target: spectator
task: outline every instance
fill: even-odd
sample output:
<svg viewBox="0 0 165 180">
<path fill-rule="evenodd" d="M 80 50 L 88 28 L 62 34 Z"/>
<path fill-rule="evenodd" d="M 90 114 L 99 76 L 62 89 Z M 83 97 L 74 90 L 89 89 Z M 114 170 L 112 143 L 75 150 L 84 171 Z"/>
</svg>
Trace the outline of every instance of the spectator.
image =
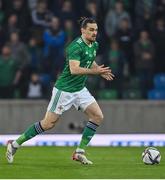
<svg viewBox="0 0 165 180">
<path fill-rule="evenodd" d="M 57 76 L 61 71 L 63 67 L 64 59 L 64 48 L 66 37 L 66 35 L 60 25 L 60 19 L 57 17 L 53 17 L 51 23 L 51 28 L 45 31 L 43 36 L 44 46 L 44 64 L 43 66 L 45 71 L 49 73 L 51 73 L 53 79 L 56 79 Z"/>
<path fill-rule="evenodd" d="M 98 0 L 96 1 L 99 8 L 102 8 L 100 9 L 104 12 L 108 12 L 110 9 L 114 9 L 116 2 L 119 1 L 119 0 Z M 128 0 L 120 0 L 122 2 L 126 10 L 127 10 L 131 11 L 131 7 L 133 10 L 134 1 Z"/>
<path fill-rule="evenodd" d="M 97 15 L 98 13 L 97 9 L 97 5 L 96 1 L 92 0 L 94 1 L 89 1 L 86 5 L 86 11 L 85 16 L 87 17 L 91 17 L 95 19 L 97 19 Z"/>
<path fill-rule="evenodd" d="M 59 16 L 61 9 L 62 5 L 64 2 L 64 0 L 60 1 L 62 0 L 52 0 L 54 1 L 47 0 L 48 7 L 51 12 L 53 12 L 54 17 L 55 16 Z"/>
<path fill-rule="evenodd" d="M 150 1 L 146 0 L 139 0 L 135 2 L 135 13 L 137 18 L 143 18 L 146 11 L 147 12 L 153 17 L 153 15 L 154 15 L 156 11 L 155 6 L 156 8 L 156 1 L 154 0 L 148 0 Z"/>
<path fill-rule="evenodd" d="M 48 10 L 47 3 L 45 0 L 39 0 L 37 4 L 37 5 L 36 9 L 32 10 L 32 21 L 35 26 L 40 26 L 38 27 L 46 28 L 50 26 L 50 22 L 53 15 L 51 11 Z"/>
<path fill-rule="evenodd" d="M 31 11 L 35 9 L 36 9 L 37 5 L 37 1 L 39 0 L 28 0 L 28 6 L 30 10 Z"/>
<path fill-rule="evenodd" d="M 87 17 L 91 17 L 95 19 L 95 21 L 96 19 L 99 27 L 99 30 L 97 35 L 97 39 L 99 43 L 100 47 L 99 45 L 99 49 L 98 54 L 102 54 L 106 48 L 104 45 L 107 43 L 105 39 L 106 39 L 105 36 L 104 27 L 102 25 L 103 19 L 101 18 L 103 18 L 100 13 L 102 13 L 99 10 L 98 6 L 97 5 L 97 1 L 93 0 L 89 0 L 91 1 L 87 1 L 86 6 L 86 11 L 84 12 L 84 16 Z"/>
<path fill-rule="evenodd" d="M 3 9 L 3 2 L 4 1 L 0 0 L 0 26 L 4 24 L 5 17 L 5 13 Z"/>
<path fill-rule="evenodd" d="M 139 0 L 135 2 L 135 21 L 137 33 L 144 29 L 145 29 L 150 32 L 153 25 L 152 22 L 153 24 L 153 18 L 156 12 L 156 0 L 148 0 L 150 1 L 144 0 Z"/>
<path fill-rule="evenodd" d="M 73 21 L 68 19 L 69 20 L 65 20 L 64 23 L 64 29 L 66 34 L 67 40 L 66 44 L 70 43 L 77 35 L 78 33 L 75 26 Z"/>
<path fill-rule="evenodd" d="M 17 32 L 15 31 L 19 32 L 20 30 L 18 26 L 18 19 L 16 15 L 14 14 L 12 14 L 8 17 L 7 22 L 7 23 L 4 29 L 5 34 L 5 38 L 8 39 L 9 39 L 9 37 L 12 32 Z"/>
<path fill-rule="evenodd" d="M 31 76 L 30 81 L 28 87 L 27 98 L 30 99 L 37 99 L 42 98 L 43 94 L 42 90 L 42 86 L 39 80 L 39 75 L 36 73 L 32 73 Z"/>
<path fill-rule="evenodd" d="M 2 49 L 2 53 L 0 57 L 0 98 L 13 98 L 14 94 L 14 85 L 18 83 L 20 76 L 20 72 L 18 71 L 18 67 L 16 62 L 11 56 L 11 50 L 9 46 L 5 45 L 4 45 Z"/>
<path fill-rule="evenodd" d="M 108 37 L 112 37 L 116 32 L 119 27 L 120 23 L 121 23 L 122 19 L 128 19 L 129 25 L 130 28 L 131 26 L 131 22 L 129 14 L 126 12 L 123 6 L 123 3 L 121 2 L 116 2 L 115 7 L 114 9 L 110 9 L 107 14 L 105 20 L 105 31 Z"/>
<path fill-rule="evenodd" d="M 32 72 L 33 72 L 37 71 L 36 72 L 40 71 L 41 67 L 41 58 L 42 54 L 41 49 L 37 44 L 37 42 L 36 38 L 31 38 L 29 41 L 28 52 L 29 50 L 30 58 L 30 68 Z"/>
<path fill-rule="evenodd" d="M 60 16 L 59 16 L 63 22 L 68 19 L 73 20 L 71 21 L 75 22 L 75 14 L 73 10 L 72 1 L 68 0 L 65 0 L 62 5 Z"/>
<path fill-rule="evenodd" d="M 136 72 L 138 76 L 140 79 L 143 96 L 145 98 L 146 98 L 147 92 L 148 89 L 152 87 L 153 70 L 154 66 L 154 61 L 155 49 L 152 41 L 150 40 L 149 35 L 147 31 L 144 30 L 140 32 L 140 36 L 138 41 L 135 42 L 134 46 L 135 64 Z"/>
<path fill-rule="evenodd" d="M 132 60 L 133 52 L 132 46 L 133 40 L 133 34 L 132 30 L 129 26 L 129 20 L 126 18 L 125 18 L 121 20 L 121 24 L 119 25 L 119 29 L 117 31 L 115 35 L 118 40 L 120 44 L 121 49 L 124 53 L 125 57 L 126 58 L 128 63 L 129 63 L 129 68 L 130 72 L 134 73 L 133 72 L 134 70 L 133 66 L 134 68 Z"/>
<path fill-rule="evenodd" d="M 19 88 L 19 93 L 22 98 L 25 98 L 26 96 L 27 87 L 28 81 L 30 77 L 30 70 L 29 68 L 30 56 L 28 52 L 28 50 L 26 46 L 23 42 L 20 41 L 20 38 L 18 32 L 12 32 L 10 36 L 10 41 L 8 43 L 11 49 L 11 53 L 15 60 L 19 66 L 21 74 L 20 80 L 19 81 L 17 85 L 17 88 Z"/>
<path fill-rule="evenodd" d="M 161 0 L 157 1 L 157 3 L 156 14 L 157 18 L 165 18 L 165 0 Z"/>
<path fill-rule="evenodd" d="M 161 18 L 156 20 L 156 24 L 153 29 L 153 37 L 155 45 L 156 53 L 155 58 L 156 56 L 155 61 L 155 72 L 158 73 L 165 72 L 165 48 L 164 50 L 165 46 L 165 23 L 164 19 Z"/>
<path fill-rule="evenodd" d="M 116 78 L 115 82 L 108 83 L 107 84 L 105 80 L 105 84 L 106 83 L 105 87 L 107 88 L 111 87 L 117 89 L 120 94 L 122 90 L 122 82 L 124 75 L 124 67 L 126 63 L 124 55 L 122 51 L 119 46 L 119 44 L 114 38 L 109 45 L 109 46 L 103 55 L 103 57 L 102 62 L 107 66 L 111 67 L 112 71 Z"/>
<path fill-rule="evenodd" d="M 42 41 L 43 31 L 44 33 L 45 28 L 51 27 L 50 26 L 51 19 L 53 15 L 53 13 L 48 9 L 47 5 L 47 1 L 43 0 L 38 0 L 37 4 L 36 9 L 33 9 L 31 14 L 32 18 L 33 27 L 32 28 L 32 36 L 36 38 L 38 44 L 41 46 L 43 42 Z"/>
<path fill-rule="evenodd" d="M 0 25 L 0 50 L 4 44 L 5 44 L 6 40 L 4 29 L 4 27 L 3 29 Z"/>
<path fill-rule="evenodd" d="M 30 13 L 28 7 L 26 3 L 26 1 L 22 0 L 13 0 L 11 4 L 11 8 L 7 8 L 9 9 L 7 13 L 7 17 L 8 17 L 12 14 L 15 14 L 17 17 L 17 25 L 20 30 L 21 30 L 20 33 L 21 38 L 26 42 L 30 35 L 29 27 L 31 26 L 31 18 Z"/>
<path fill-rule="evenodd" d="M 5 42 L 5 33 L 7 32 L 4 31 L 5 17 L 5 12 L 3 6 L 3 2 L 4 1 L 0 0 L 0 48 L 2 48 L 2 47 Z"/>
<path fill-rule="evenodd" d="M 8 44 L 10 46 L 11 50 L 12 57 L 15 59 L 20 66 L 22 68 L 28 65 L 30 60 L 30 57 L 26 46 L 22 41 L 21 43 L 20 38 L 18 32 L 13 32 L 10 34 L 10 38 Z"/>
</svg>

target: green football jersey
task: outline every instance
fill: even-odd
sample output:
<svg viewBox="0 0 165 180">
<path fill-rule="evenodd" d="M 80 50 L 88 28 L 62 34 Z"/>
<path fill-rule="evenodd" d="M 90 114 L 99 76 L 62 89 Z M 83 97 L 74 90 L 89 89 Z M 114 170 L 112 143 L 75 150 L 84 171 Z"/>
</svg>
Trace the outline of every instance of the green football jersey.
<svg viewBox="0 0 165 180">
<path fill-rule="evenodd" d="M 98 48 L 98 43 L 96 42 L 94 42 L 90 45 L 92 46 L 87 45 L 81 37 L 79 37 L 70 43 L 66 49 L 66 60 L 64 69 L 62 73 L 58 79 L 55 84 L 55 87 L 59 89 L 60 90 L 68 92 L 74 92 L 79 91 L 85 87 L 85 83 L 87 78 L 87 75 L 72 75 L 70 71 L 69 64 L 69 60 L 75 60 L 80 61 L 80 67 L 89 68 L 90 68 L 94 61 L 96 56 L 96 52 Z"/>
</svg>

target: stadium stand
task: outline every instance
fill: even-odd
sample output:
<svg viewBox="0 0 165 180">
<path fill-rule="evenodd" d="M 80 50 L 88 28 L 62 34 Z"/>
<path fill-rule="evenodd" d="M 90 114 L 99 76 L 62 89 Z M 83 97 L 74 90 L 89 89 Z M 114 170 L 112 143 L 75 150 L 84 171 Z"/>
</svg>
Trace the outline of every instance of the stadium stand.
<svg viewBox="0 0 165 180">
<path fill-rule="evenodd" d="M 63 69 L 65 56 L 65 48 L 73 39 L 79 35 L 77 20 L 83 16 L 93 17 L 97 20 L 99 28 L 97 40 L 99 43 L 99 51 L 96 60 L 99 64 L 105 64 L 110 66 L 116 77 L 115 82 L 111 83 L 107 82 L 100 78 L 99 79 L 92 77 L 88 84 L 88 88 L 101 99 L 151 99 L 153 98 L 164 99 L 164 90 L 161 89 L 164 87 L 165 59 L 165 53 L 164 49 L 165 45 L 165 2 L 161 0 L 148 1 L 142 0 L 137 1 L 133 0 L 111 0 L 107 1 L 97 0 L 32 0 L 12 0 L 0 0 L 0 46 L 1 50 L 0 55 L 0 64 L 4 65 L 0 67 L 1 74 L 2 73 L 8 69 L 3 69 L 5 65 L 4 57 L 10 57 L 10 61 L 16 65 L 9 83 L 5 86 L 2 82 L 7 78 L 1 75 L 0 90 L 0 98 L 28 99 L 29 85 L 31 81 L 31 77 L 34 73 L 39 76 L 38 80 L 41 85 L 43 91 L 46 96 L 40 96 L 40 98 L 49 98 L 51 94 L 51 89 L 55 81 Z M 4 55 L 3 48 L 8 46 L 11 51 Z M 10 93 L 5 94 L 6 88 Z M 48 43 L 51 38 L 52 43 Z M 150 91 L 152 89 L 156 90 Z"/>
</svg>

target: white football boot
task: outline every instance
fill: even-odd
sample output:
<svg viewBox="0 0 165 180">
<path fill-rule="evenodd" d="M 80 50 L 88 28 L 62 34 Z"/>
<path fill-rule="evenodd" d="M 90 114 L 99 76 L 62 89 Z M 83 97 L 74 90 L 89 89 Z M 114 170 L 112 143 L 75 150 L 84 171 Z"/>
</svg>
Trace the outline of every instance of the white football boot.
<svg viewBox="0 0 165 180">
<path fill-rule="evenodd" d="M 93 162 L 87 159 L 85 155 L 85 151 L 81 151 L 79 152 L 75 151 L 72 156 L 72 158 L 74 161 L 78 161 L 82 164 L 86 165 L 90 165 L 94 163 Z"/>
<path fill-rule="evenodd" d="M 6 158 L 8 162 L 9 163 L 13 163 L 14 159 L 14 154 L 16 153 L 17 149 L 18 148 L 13 147 L 12 143 L 13 141 L 14 140 L 9 140 L 7 143 L 7 149 L 6 154 Z"/>
</svg>

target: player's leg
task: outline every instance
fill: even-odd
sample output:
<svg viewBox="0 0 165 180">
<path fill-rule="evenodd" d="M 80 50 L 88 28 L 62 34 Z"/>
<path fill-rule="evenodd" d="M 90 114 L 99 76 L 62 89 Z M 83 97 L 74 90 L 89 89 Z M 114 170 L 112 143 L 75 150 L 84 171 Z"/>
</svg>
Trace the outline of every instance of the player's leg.
<svg viewBox="0 0 165 180">
<path fill-rule="evenodd" d="M 103 119 L 103 115 L 101 110 L 97 102 L 94 102 L 88 106 L 84 112 L 88 115 L 89 120 L 86 125 L 82 134 L 82 137 L 79 145 L 76 150 L 73 154 L 73 160 L 75 160 L 79 161 L 84 164 L 94 164 L 91 161 L 86 158 L 85 153 L 85 149 L 88 144 L 94 135 L 96 131 L 96 130 L 102 121 Z"/>
<path fill-rule="evenodd" d="M 44 119 L 30 126 L 19 138 L 14 141 L 12 141 L 10 140 L 7 146 L 7 151 L 6 156 L 9 163 L 12 163 L 13 161 L 14 155 L 16 151 L 21 145 L 23 143 L 28 140 L 45 131 L 53 128 L 58 120 L 60 115 L 71 107 L 73 103 L 72 102 L 74 98 L 71 93 L 66 93 L 57 89 L 58 88 L 53 88 L 51 100 L 48 106 L 46 115 L 45 115 Z"/>
<path fill-rule="evenodd" d="M 89 120 L 87 123 L 85 128 L 84 129 L 80 143 L 73 155 L 73 160 L 78 160 L 85 164 L 92 164 L 92 162 L 87 159 L 84 154 L 85 154 L 85 149 L 88 144 L 94 135 L 98 126 L 99 126 L 103 119 L 103 115 L 101 110 L 95 99 L 89 92 L 85 87 L 81 92 L 79 96 L 79 98 L 80 102 L 78 106 L 83 110 L 85 114 L 87 114 Z M 85 160 L 82 162 L 83 158 Z M 84 163 L 85 162 L 87 163 Z"/>
<path fill-rule="evenodd" d="M 81 141 L 79 145 L 80 150 L 81 149 L 85 149 L 88 144 L 94 135 L 96 131 L 96 130 L 103 120 L 103 114 L 97 102 L 96 101 L 94 102 L 88 106 L 84 112 L 85 112 L 85 113 L 88 117 L 89 121 L 87 122 L 86 127 L 85 127 L 83 132 Z"/>
<path fill-rule="evenodd" d="M 33 124 L 25 130 L 25 131 L 18 139 L 13 142 L 13 146 L 16 147 L 18 147 L 25 142 L 30 139 L 34 137 L 39 134 L 43 133 L 43 132 L 53 128 L 55 125 L 55 124 L 59 118 L 59 115 L 55 113 L 51 112 L 46 112 L 45 117 L 39 122 L 37 122 Z"/>
<path fill-rule="evenodd" d="M 60 101 L 60 97 L 62 92 L 55 88 L 53 88 L 51 100 L 49 103 L 47 110 L 47 112 L 44 118 L 44 119 L 39 122 L 37 122 L 33 124 L 25 130 L 25 132 L 17 139 L 13 141 L 14 140 L 9 140 L 8 143 L 7 148 L 6 157 L 9 163 L 12 163 L 13 161 L 14 155 L 16 152 L 16 151 L 23 143 L 39 134 L 43 133 L 45 131 L 50 129 L 54 127 L 55 124 L 59 118 L 59 115 L 63 113 L 62 112 L 58 110 L 58 106 L 60 106 L 59 101 Z"/>
<path fill-rule="evenodd" d="M 39 122 L 37 122 L 33 124 L 29 127 L 27 128 L 23 134 L 18 137 L 18 139 L 14 140 L 9 140 L 7 145 L 7 149 L 6 156 L 8 162 L 11 163 L 12 163 L 14 159 L 14 155 L 16 152 L 16 151 L 22 144 L 30 139 L 31 139 L 37 135 L 42 133 L 47 130 L 52 129 L 55 125 L 55 124 L 59 118 L 59 115 L 55 113 L 51 112 L 47 112 L 44 118 L 44 119 Z"/>
</svg>

